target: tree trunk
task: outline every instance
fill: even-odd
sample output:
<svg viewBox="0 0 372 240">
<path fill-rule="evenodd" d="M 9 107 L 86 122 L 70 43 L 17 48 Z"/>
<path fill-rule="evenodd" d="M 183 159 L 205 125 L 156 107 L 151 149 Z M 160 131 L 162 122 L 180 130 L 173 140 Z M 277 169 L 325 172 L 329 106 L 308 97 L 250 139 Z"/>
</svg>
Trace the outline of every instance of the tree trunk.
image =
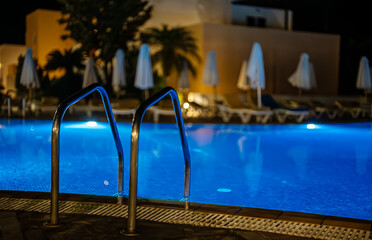
<svg viewBox="0 0 372 240">
<path fill-rule="evenodd" d="M 112 89 L 112 64 L 110 64 L 111 70 L 110 68 L 110 72 L 109 70 L 108 67 L 109 69 L 108 63 L 112 62 L 110 61 L 104 61 L 104 72 L 106 80 L 106 89 L 109 94 L 111 94 L 113 92 Z"/>
<path fill-rule="evenodd" d="M 168 76 L 166 71 L 166 67 L 164 63 L 164 62 L 163 60 L 162 69 L 163 73 L 162 74 L 165 82 L 165 86 L 169 86 L 168 80 Z"/>
</svg>

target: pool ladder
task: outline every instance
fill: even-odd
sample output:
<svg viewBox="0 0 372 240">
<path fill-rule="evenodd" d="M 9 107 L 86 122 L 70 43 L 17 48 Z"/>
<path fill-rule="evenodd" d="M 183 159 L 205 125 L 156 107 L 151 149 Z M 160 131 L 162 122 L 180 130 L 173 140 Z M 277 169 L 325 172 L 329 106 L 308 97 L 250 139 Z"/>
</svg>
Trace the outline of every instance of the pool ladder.
<svg viewBox="0 0 372 240">
<path fill-rule="evenodd" d="M 137 236 L 136 227 L 137 189 L 138 169 L 138 144 L 141 124 L 147 109 L 155 104 L 169 94 L 172 100 L 176 119 L 179 130 L 185 163 L 184 184 L 184 198 L 186 211 L 189 207 L 188 197 L 190 196 L 190 155 L 179 102 L 176 91 L 170 87 L 166 87 L 147 99 L 142 103 L 138 107 L 132 121 L 131 142 L 130 167 L 129 195 L 128 200 L 128 216 L 127 229 L 122 231 L 123 234 L 129 236 Z M 51 205 L 50 222 L 43 224 L 47 227 L 57 227 L 62 225 L 59 220 L 59 151 L 60 129 L 61 123 L 68 108 L 72 105 L 95 91 L 100 93 L 115 142 L 119 160 L 118 175 L 118 203 L 123 204 L 123 170 L 124 162 L 122 145 L 120 139 L 110 103 L 106 90 L 99 84 L 95 83 L 85 88 L 64 100 L 58 107 L 54 115 L 52 131 L 52 167 L 51 190 Z"/>
<path fill-rule="evenodd" d="M 9 89 L 3 96 L 1 100 L 0 101 L 0 106 L 4 106 L 3 105 L 6 100 L 7 104 L 7 112 L 8 118 L 11 118 L 12 112 L 12 102 L 11 104 L 12 98 L 11 100 L 10 94 L 11 92 L 15 92 L 15 90 L 11 89 Z M 21 109 L 20 111 L 23 118 L 25 118 L 26 112 L 26 99 L 23 97 L 21 100 Z"/>
</svg>

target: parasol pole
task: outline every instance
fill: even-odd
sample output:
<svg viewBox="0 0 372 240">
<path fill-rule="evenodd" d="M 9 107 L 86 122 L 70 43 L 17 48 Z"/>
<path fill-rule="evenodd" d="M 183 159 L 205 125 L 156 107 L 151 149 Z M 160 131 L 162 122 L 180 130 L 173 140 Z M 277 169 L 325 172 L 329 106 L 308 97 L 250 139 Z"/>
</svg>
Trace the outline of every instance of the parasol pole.
<svg viewBox="0 0 372 240">
<path fill-rule="evenodd" d="M 364 89 L 365 100 L 367 104 L 368 102 L 368 94 L 367 89 Z"/>
<path fill-rule="evenodd" d="M 182 89 L 182 94 L 183 100 L 182 98 L 183 103 L 186 102 L 188 102 L 188 90 L 186 89 Z"/>
<path fill-rule="evenodd" d="M 261 92 L 261 88 L 260 83 L 259 85 L 257 81 L 257 98 L 258 108 L 261 109 L 262 107 Z"/>
<path fill-rule="evenodd" d="M 32 97 L 32 89 L 31 84 L 28 88 L 29 92 L 28 93 L 28 100 L 31 101 Z"/>
<path fill-rule="evenodd" d="M 217 114 L 217 104 L 216 106 L 217 102 L 217 85 L 215 85 L 213 86 L 213 90 L 214 100 L 213 98 L 214 104 L 213 104 L 214 106 L 214 116 L 218 115 Z"/>
<path fill-rule="evenodd" d="M 248 86 L 246 97 L 247 97 L 247 102 L 250 106 L 251 105 L 253 104 L 254 106 L 252 99 L 252 96 L 251 87 Z"/>
<path fill-rule="evenodd" d="M 31 109 L 33 94 L 33 89 L 31 83 L 28 88 L 29 92 L 28 90 L 28 98 L 27 105 L 28 111 L 32 112 L 31 111 Z"/>
</svg>

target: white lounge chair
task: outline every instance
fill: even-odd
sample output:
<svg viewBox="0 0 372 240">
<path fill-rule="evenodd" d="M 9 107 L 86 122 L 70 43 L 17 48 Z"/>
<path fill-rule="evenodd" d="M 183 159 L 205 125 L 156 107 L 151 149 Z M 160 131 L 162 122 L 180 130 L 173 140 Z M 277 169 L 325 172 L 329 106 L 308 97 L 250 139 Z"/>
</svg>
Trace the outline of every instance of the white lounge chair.
<svg viewBox="0 0 372 240">
<path fill-rule="evenodd" d="M 321 115 L 326 115 L 329 119 L 333 119 L 336 118 L 339 113 L 339 110 L 335 105 L 315 100 L 310 100 L 310 105 L 314 111 L 315 113 L 316 118 L 319 119 L 323 116 Z"/>
<path fill-rule="evenodd" d="M 301 122 L 309 116 L 309 109 L 307 108 L 292 108 L 282 105 L 281 105 L 277 102 L 276 102 L 272 96 L 265 94 L 267 95 L 262 95 L 262 104 L 265 106 L 269 107 L 273 110 L 275 115 L 278 120 L 279 123 L 283 123 L 289 118 L 294 118 L 297 123 Z"/>
<path fill-rule="evenodd" d="M 15 111 L 19 116 L 25 117 L 26 113 L 26 100 L 24 97 L 16 96 L 11 96 L 10 93 L 12 92 L 16 92 L 13 90 L 8 90 L 6 93 L 1 96 L 0 101 L 1 109 L 0 113 L 6 112 L 7 116 L 10 117 L 12 116 Z"/>
<path fill-rule="evenodd" d="M 324 103 L 317 100 L 311 100 L 305 101 L 289 99 L 285 103 L 286 106 L 292 109 L 304 108 L 308 108 L 309 112 L 309 117 L 315 117 L 315 119 L 319 119 L 324 116 L 328 117 L 330 119 L 334 119 L 337 115 L 339 113 L 339 109 L 335 106 L 327 105 Z"/>
<path fill-rule="evenodd" d="M 154 122 L 159 122 L 159 119 L 161 115 L 166 116 L 174 116 L 175 114 L 173 103 L 171 99 L 162 99 L 158 104 L 153 106 L 149 108 L 149 111 L 152 112 Z M 191 117 L 207 117 L 209 114 L 209 109 L 202 106 L 196 103 L 191 102 L 187 102 L 189 106 L 186 110 L 182 105 L 181 107 L 182 115 L 184 118 Z"/>
<path fill-rule="evenodd" d="M 97 100 L 91 99 L 89 99 L 87 103 L 86 100 L 87 99 L 81 99 L 81 100 L 72 105 L 69 109 L 70 112 L 73 113 L 85 112 L 88 117 L 91 117 L 93 114 L 93 112 L 105 112 L 105 107 L 104 109 L 103 103 L 101 99 L 95 99 Z"/>
<path fill-rule="evenodd" d="M 6 111 L 9 118 L 10 117 L 11 117 L 12 110 L 11 99 L 9 96 L 2 96 L 2 98 L 0 98 L 0 106 L 1 106 L 0 110 L 1 110 L 0 112 Z"/>
<path fill-rule="evenodd" d="M 153 120 L 155 123 L 159 122 L 159 119 L 161 115 L 168 116 L 174 116 L 175 114 L 172 101 L 171 99 L 162 99 L 155 105 L 149 108 L 153 115 Z"/>
<path fill-rule="evenodd" d="M 112 103 L 112 109 L 113 113 L 116 117 L 121 116 L 130 116 L 130 117 L 134 116 L 135 113 L 137 108 L 140 104 L 140 99 L 130 98 L 128 99 L 124 99 L 120 100 L 117 102 Z"/>
<path fill-rule="evenodd" d="M 368 105 L 362 105 L 360 102 L 356 101 L 349 101 L 335 100 L 335 105 L 339 108 L 340 114 L 341 116 L 346 113 L 348 113 L 353 117 L 351 118 L 356 119 L 361 115 L 364 117 L 366 114 L 369 115 L 371 114 L 371 105 L 367 104 Z"/>
<path fill-rule="evenodd" d="M 55 112 L 57 108 L 59 103 L 59 99 L 58 97 L 48 96 L 43 96 L 40 101 L 33 101 L 31 104 L 31 108 L 33 112 L 34 110 L 35 115 L 39 117 L 40 113 L 53 113 Z"/>
<path fill-rule="evenodd" d="M 235 115 L 237 115 L 243 123 L 248 123 L 251 119 L 253 115 L 256 119 L 256 123 L 267 123 L 273 115 L 273 111 L 266 107 L 260 109 L 253 106 L 247 106 L 239 99 L 239 95 L 235 94 L 225 94 L 221 97 L 223 97 L 223 104 L 217 104 L 218 109 L 221 114 L 222 120 L 225 122 L 229 122 L 231 118 Z"/>
</svg>

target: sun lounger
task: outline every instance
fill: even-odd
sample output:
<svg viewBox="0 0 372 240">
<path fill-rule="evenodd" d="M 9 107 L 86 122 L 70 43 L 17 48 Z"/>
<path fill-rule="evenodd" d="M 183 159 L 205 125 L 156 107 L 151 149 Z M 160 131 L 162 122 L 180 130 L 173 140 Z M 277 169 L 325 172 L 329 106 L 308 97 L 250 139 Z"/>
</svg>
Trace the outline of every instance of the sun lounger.
<svg viewBox="0 0 372 240">
<path fill-rule="evenodd" d="M 153 115 L 153 119 L 155 123 L 159 122 L 159 119 L 161 115 L 169 116 L 173 116 L 175 115 L 172 100 L 169 98 L 165 98 L 167 99 L 163 99 L 160 101 L 155 105 L 149 108 L 149 111 L 151 111 Z"/>
<path fill-rule="evenodd" d="M 335 100 L 335 105 L 339 108 L 340 114 L 341 116 L 346 113 L 349 113 L 352 117 L 354 119 L 358 118 L 360 114 L 363 116 L 365 116 L 367 114 L 371 115 L 371 105 L 365 104 L 367 105 L 362 105 L 360 102 L 356 101 Z"/>
<path fill-rule="evenodd" d="M 229 122 L 231 118 L 235 115 L 237 115 L 243 123 L 248 123 L 253 115 L 256 119 L 256 123 L 267 123 L 270 118 L 272 117 L 273 113 L 269 108 L 263 108 L 259 109 L 253 106 L 246 105 L 240 100 L 239 95 L 235 94 L 225 94 L 221 97 L 223 97 L 223 103 L 217 105 L 219 111 L 220 111 L 223 122 Z"/>
<path fill-rule="evenodd" d="M 45 96 L 41 98 L 40 102 L 36 101 L 33 101 L 31 107 L 32 110 L 34 111 L 36 116 L 39 116 L 40 113 L 44 112 L 55 112 L 57 108 L 59 103 L 59 98 L 57 97 L 49 96 Z"/>
<path fill-rule="evenodd" d="M 0 104 L 1 108 L 0 107 L 1 113 L 6 110 L 8 117 L 11 117 L 12 109 L 11 102 L 11 98 L 8 96 L 7 96 L 3 95 L 5 96 L 1 96 L 0 100 Z"/>
<path fill-rule="evenodd" d="M 320 101 L 314 100 L 310 100 L 310 105 L 313 110 L 314 110 L 316 118 L 319 119 L 324 115 L 326 115 L 329 119 L 333 119 L 336 118 L 339 113 L 339 111 L 338 107 L 333 104 L 327 104 Z"/>
<path fill-rule="evenodd" d="M 149 111 L 152 112 L 154 122 L 159 122 L 160 115 L 161 116 L 174 116 L 175 114 L 172 101 L 169 97 L 168 99 L 164 99 L 158 102 L 158 104 L 153 106 L 149 108 Z M 187 107 L 183 106 L 181 106 L 181 110 L 183 117 L 208 117 L 211 113 L 209 108 L 204 107 L 194 102 L 187 102 Z"/>
<path fill-rule="evenodd" d="M 211 108 L 205 107 L 197 102 L 191 101 L 189 100 L 196 100 L 194 99 L 190 99 L 190 96 L 187 101 L 185 99 L 184 105 L 181 106 L 181 111 L 184 118 L 208 117 L 210 117 L 212 113 L 213 113 Z M 159 122 L 160 115 L 161 116 L 174 116 L 175 112 L 174 113 L 173 103 L 171 98 L 165 98 L 160 101 L 155 105 L 149 108 L 149 111 L 153 114 L 153 118 L 154 122 Z"/>
<path fill-rule="evenodd" d="M 105 112 L 105 107 L 104 109 L 103 103 L 101 99 L 93 100 L 94 99 L 89 99 L 87 103 L 86 99 L 81 99 L 81 100 L 72 105 L 69 109 L 71 113 L 74 113 L 85 112 L 88 117 L 91 117 L 94 111 L 95 112 Z"/>
<path fill-rule="evenodd" d="M 337 115 L 339 112 L 338 108 L 336 106 L 328 105 L 328 107 L 325 103 L 315 100 L 304 101 L 294 100 L 288 100 L 286 106 L 288 106 L 293 109 L 294 108 L 298 109 L 301 108 L 308 108 L 309 112 L 309 117 L 312 116 L 316 118 L 316 119 L 320 119 L 321 117 L 326 116 L 330 119 L 334 119 Z"/>
<path fill-rule="evenodd" d="M 201 105 L 195 102 L 187 102 L 188 105 L 186 107 L 184 104 L 183 108 L 184 108 L 183 110 L 185 117 L 190 118 L 207 117 L 212 117 L 214 116 L 213 109 Z"/>
<path fill-rule="evenodd" d="M 5 94 L 1 94 L 0 102 L 1 110 L 0 112 L 3 113 L 3 111 L 8 115 L 6 116 L 11 117 L 15 111 L 19 116 L 25 117 L 26 113 L 26 100 L 24 97 L 16 96 L 11 95 L 10 93 L 15 92 L 14 90 L 8 90 Z"/>
<path fill-rule="evenodd" d="M 296 108 L 282 105 L 275 101 L 273 97 L 270 95 L 265 94 L 267 95 L 262 95 L 262 104 L 265 106 L 269 107 L 273 110 L 275 115 L 279 122 L 279 123 L 283 123 L 289 118 L 294 118 L 296 122 L 300 123 L 301 122 L 306 118 L 309 116 L 309 109 L 304 107 Z"/>
<path fill-rule="evenodd" d="M 140 100 L 135 98 L 132 98 L 128 99 L 122 99 L 114 103 L 112 103 L 112 109 L 113 113 L 116 117 L 121 116 L 134 116 L 135 113 L 137 108 L 140 104 Z"/>
<path fill-rule="evenodd" d="M 185 116 L 193 118 L 194 117 L 207 117 L 207 118 L 216 116 L 215 115 L 215 110 L 216 110 L 214 106 L 216 103 L 212 102 L 214 101 L 214 95 L 213 98 L 205 94 L 196 92 L 189 92 L 188 95 L 187 100 L 184 100 L 184 104 L 187 102 L 186 106 L 182 106 L 184 107 Z M 217 95 L 217 99 L 219 99 L 220 95 Z M 217 101 L 217 105 L 218 103 L 220 101 Z"/>
</svg>

